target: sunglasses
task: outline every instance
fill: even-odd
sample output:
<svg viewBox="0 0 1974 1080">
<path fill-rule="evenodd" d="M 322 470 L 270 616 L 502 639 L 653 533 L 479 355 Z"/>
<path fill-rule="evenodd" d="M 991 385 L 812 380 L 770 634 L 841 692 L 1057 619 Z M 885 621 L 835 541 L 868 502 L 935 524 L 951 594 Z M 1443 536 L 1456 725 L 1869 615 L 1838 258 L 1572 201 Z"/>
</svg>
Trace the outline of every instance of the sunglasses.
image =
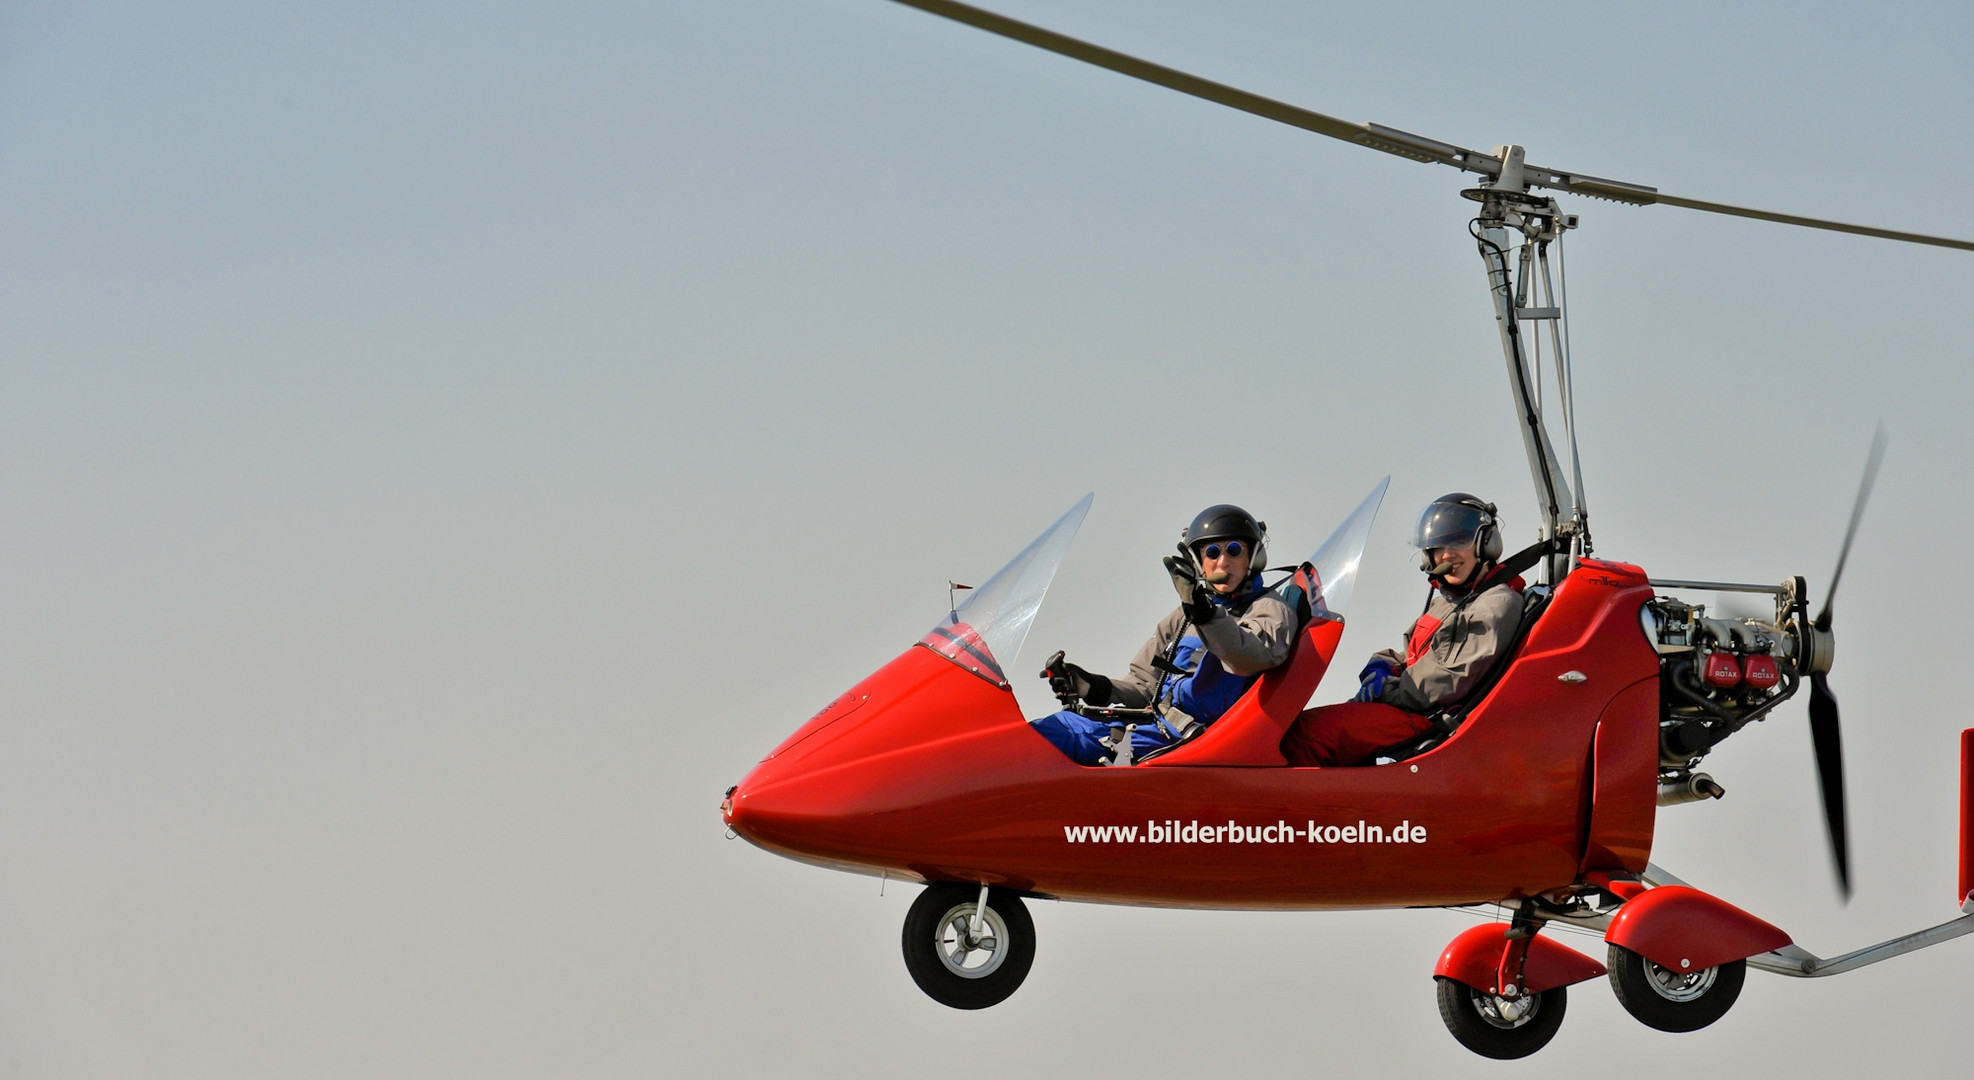
<svg viewBox="0 0 1974 1080">
<path fill-rule="evenodd" d="M 1234 558 L 1239 556 L 1248 549 L 1239 541 L 1231 541 L 1223 545 L 1216 543 L 1206 545 L 1200 551 L 1203 561 L 1219 559 L 1224 553 L 1227 558 Z"/>
</svg>

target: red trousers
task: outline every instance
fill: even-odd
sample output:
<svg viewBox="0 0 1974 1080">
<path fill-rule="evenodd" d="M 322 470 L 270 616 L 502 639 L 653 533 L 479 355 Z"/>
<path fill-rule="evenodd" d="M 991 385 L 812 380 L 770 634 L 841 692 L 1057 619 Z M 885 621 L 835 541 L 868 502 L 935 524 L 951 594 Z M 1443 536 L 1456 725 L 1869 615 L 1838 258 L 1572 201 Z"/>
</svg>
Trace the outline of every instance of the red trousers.
<svg viewBox="0 0 1974 1080">
<path fill-rule="evenodd" d="M 1423 733 L 1429 725 L 1428 718 L 1386 704 L 1347 702 L 1304 710 L 1291 725 L 1280 746 L 1290 766 L 1354 766 L 1368 763 L 1378 751 L 1389 748 Z"/>
</svg>

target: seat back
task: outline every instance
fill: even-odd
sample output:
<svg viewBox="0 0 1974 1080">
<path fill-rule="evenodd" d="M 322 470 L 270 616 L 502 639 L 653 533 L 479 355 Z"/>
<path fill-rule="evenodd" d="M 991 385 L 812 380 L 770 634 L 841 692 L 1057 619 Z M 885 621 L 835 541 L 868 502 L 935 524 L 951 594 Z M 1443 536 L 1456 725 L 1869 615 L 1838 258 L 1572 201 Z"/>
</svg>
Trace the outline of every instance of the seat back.
<svg viewBox="0 0 1974 1080">
<path fill-rule="evenodd" d="M 1210 725 L 1196 725 L 1185 740 L 1141 756 L 1137 762 L 1154 766 L 1277 766 L 1285 764 L 1279 745 L 1284 733 L 1306 705 L 1335 654 L 1345 623 L 1321 605 L 1319 585 L 1309 564 L 1304 564 L 1288 583 L 1277 587 L 1277 594 L 1296 611 L 1300 626 L 1285 663 L 1258 676 L 1243 697 Z"/>
<path fill-rule="evenodd" d="M 1292 644 L 1290 656 L 1284 661 L 1283 668 L 1293 664 L 1297 653 L 1303 646 L 1304 632 L 1315 615 L 1311 597 L 1315 590 L 1314 569 L 1306 562 L 1293 569 L 1292 574 L 1271 590 L 1291 608 L 1296 618 L 1295 630 L 1291 638 Z M 1147 751 L 1135 760 L 1140 763 L 1156 758 L 1177 749 L 1210 729 L 1210 724 L 1194 724 L 1185 734 L 1173 742 Z M 1243 697 L 1254 694 L 1261 677 L 1256 675 Z"/>
<path fill-rule="evenodd" d="M 1524 591 L 1522 617 L 1515 633 L 1492 667 L 1464 698 L 1431 715 L 1431 723 L 1426 732 L 1377 753 L 1375 760 L 1382 763 L 1403 761 L 1438 746 L 1458 730 L 1472 710 L 1483 702 L 1511 666 L 1541 613 L 1545 610 L 1554 592 L 1549 586 L 1533 586 Z"/>
</svg>

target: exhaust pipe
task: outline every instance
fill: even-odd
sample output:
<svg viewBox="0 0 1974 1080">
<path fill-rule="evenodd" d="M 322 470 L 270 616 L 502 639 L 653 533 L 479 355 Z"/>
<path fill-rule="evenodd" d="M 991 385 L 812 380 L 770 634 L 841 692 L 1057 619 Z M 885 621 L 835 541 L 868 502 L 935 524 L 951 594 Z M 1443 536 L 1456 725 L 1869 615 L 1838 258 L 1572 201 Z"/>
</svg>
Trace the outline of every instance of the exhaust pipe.
<svg viewBox="0 0 1974 1080">
<path fill-rule="evenodd" d="M 1695 773 L 1682 782 L 1662 784 L 1658 788 L 1657 805 L 1663 807 L 1724 797 L 1725 790 L 1706 773 Z"/>
</svg>

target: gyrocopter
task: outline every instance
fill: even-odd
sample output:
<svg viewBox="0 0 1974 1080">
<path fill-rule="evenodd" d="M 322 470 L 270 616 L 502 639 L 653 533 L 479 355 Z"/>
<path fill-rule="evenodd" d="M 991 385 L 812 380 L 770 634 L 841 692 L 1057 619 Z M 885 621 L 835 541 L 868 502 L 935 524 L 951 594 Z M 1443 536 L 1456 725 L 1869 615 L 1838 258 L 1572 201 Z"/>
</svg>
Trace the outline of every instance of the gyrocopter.
<svg viewBox="0 0 1974 1080">
<path fill-rule="evenodd" d="M 1542 525 L 1537 544 L 1507 561 L 1536 572 L 1518 634 L 1483 686 L 1416 737 L 1360 767 L 1291 768 L 1279 745 L 1335 657 L 1364 547 L 1385 492 L 1382 482 L 1275 589 L 1302 619 L 1290 656 L 1198 735 L 1121 767 L 1076 765 L 1034 731 L 1018 709 L 1008 670 L 1092 498 L 1087 496 L 903 653 L 828 704 L 728 791 L 721 810 L 732 832 L 776 854 L 835 869 L 925 883 L 902 929 L 906 968 L 926 994 L 953 1008 L 987 1008 L 1012 994 L 1030 970 L 1036 938 L 1022 898 L 1193 908 L 1314 909 L 1498 905 L 1510 918 L 1469 928 L 1446 946 L 1434 971 L 1442 1020 L 1465 1047 L 1492 1058 L 1520 1058 L 1541 1049 L 1559 1029 L 1570 986 L 1607 974 L 1626 1011 L 1659 1031 L 1693 1031 L 1721 1018 L 1739 995 L 1748 968 L 1801 978 L 1838 974 L 1974 932 L 1974 729 L 1961 733 L 1960 919 L 1827 960 L 1800 949 L 1782 929 L 1680 880 L 1649 862 L 1658 807 L 1718 798 L 1723 787 L 1699 768 L 1711 750 L 1803 690 L 1837 877 L 1849 892 L 1848 846 L 1837 706 L 1827 681 L 1835 656 L 1831 604 L 1883 451 L 1883 432 L 1872 447 L 1835 568 L 1819 608 L 1799 575 L 1773 585 L 1650 578 L 1641 567 L 1594 556 L 1577 452 L 1564 305 L 1550 268 L 1551 245 L 1578 222 L 1546 190 L 1645 206 L 1659 204 L 1973 251 L 1974 243 L 1720 204 L 1529 163 L 1518 145 L 1485 152 L 1297 108 L 947 0 L 898 0 L 909 6 L 1179 91 L 1347 142 L 1477 175 L 1472 233 L 1479 247 Z M 1608 948 L 1602 963 L 1543 934 L 1564 925 L 1603 933 Z M 1762 595 L 1773 607 L 1754 615 L 1709 611 L 1693 594 Z M 1089 708 L 1121 733 L 1135 720 L 1128 710 Z M 1549 419 L 1560 419 L 1565 455 L 1556 452 Z M 1545 343 L 1554 377 L 1542 383 Z"/>
</svg>

